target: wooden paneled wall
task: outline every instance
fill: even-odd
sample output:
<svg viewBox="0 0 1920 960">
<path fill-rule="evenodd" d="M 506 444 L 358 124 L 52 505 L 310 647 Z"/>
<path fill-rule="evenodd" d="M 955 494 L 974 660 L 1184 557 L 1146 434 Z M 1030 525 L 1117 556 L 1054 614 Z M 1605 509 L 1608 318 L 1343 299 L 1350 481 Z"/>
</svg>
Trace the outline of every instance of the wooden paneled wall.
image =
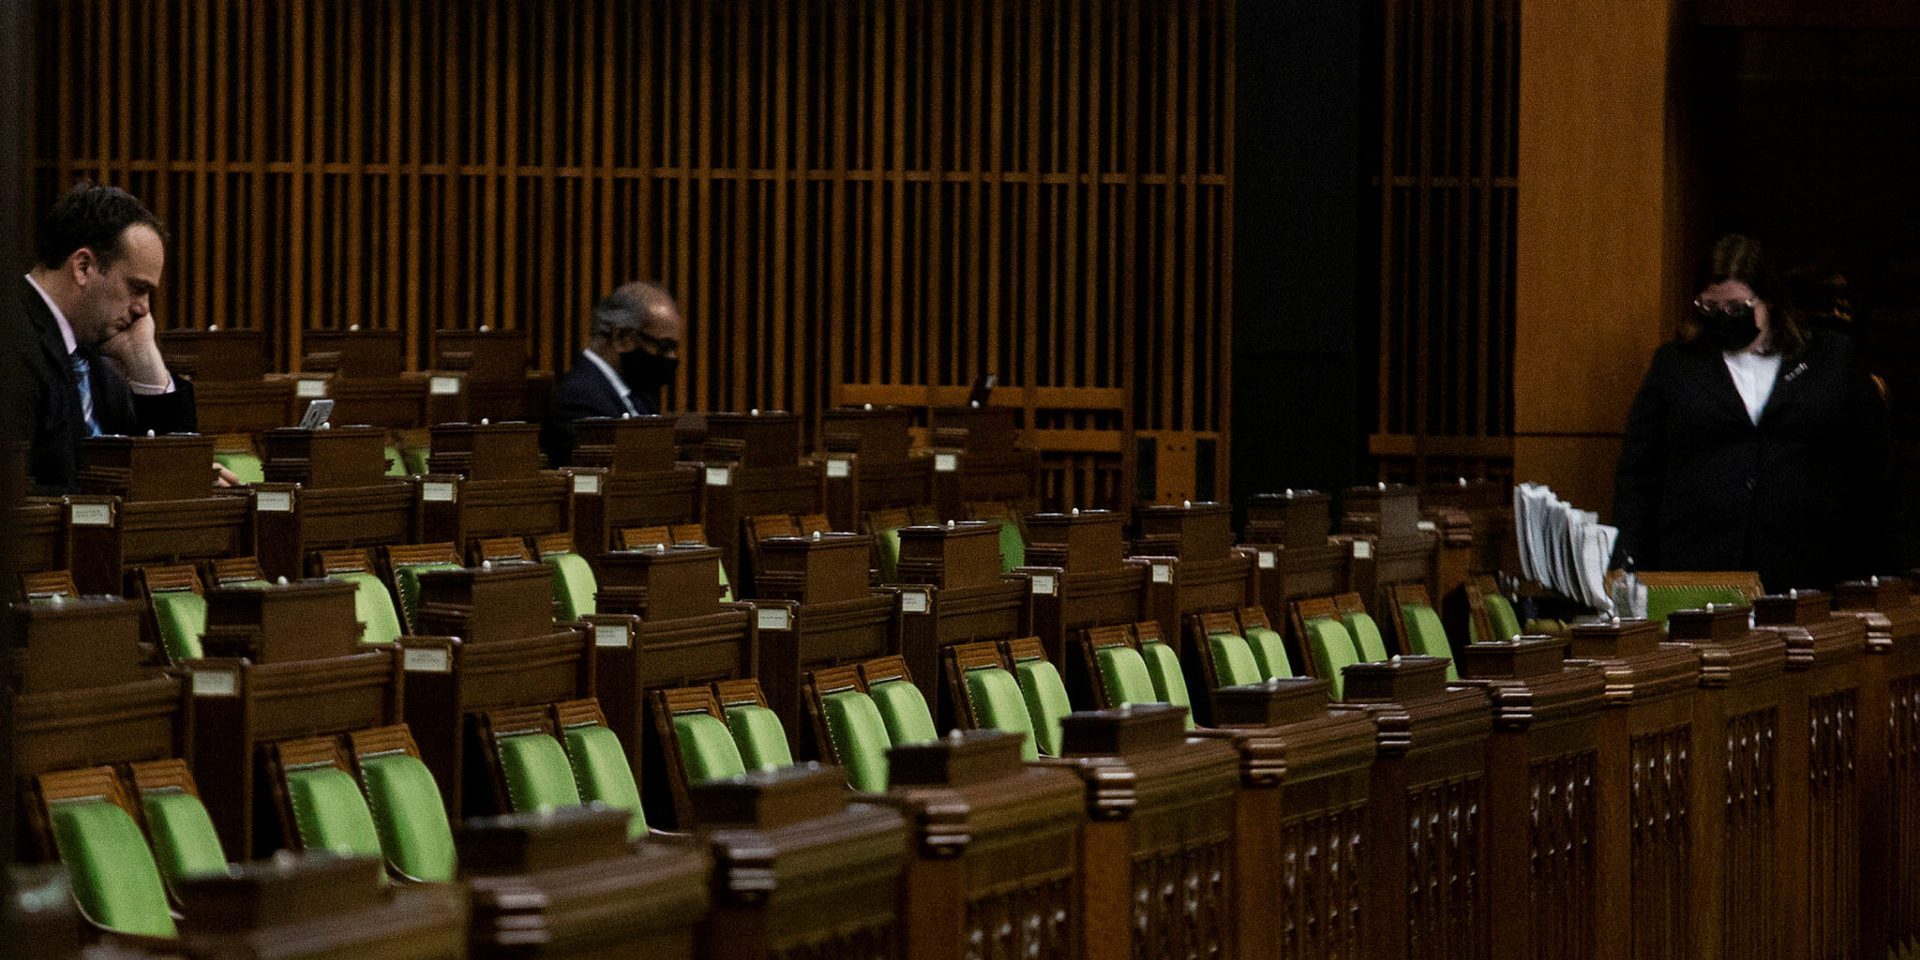
<svg viewBox="0 0 1920 960">
<path fill-rule="evenodd" d="M 1381 10 L 1378 200 L 1378 294 L 1379 312 L 1377 421 L 1368 447 L 1378 460 L 1381 478 L 1430 483 L 1462 476 L 1504 478 L 1510 462 L 1514 419 L 1513 392 L 1515 216 L 1519 178 L 1518 134 L 1520 37 L 1520 0 L 1385 0 Z"/>
<path fill-rule="evenodd" d="M 811 414 L 840 398 L 840 388 L 962 386 L 995 372 L 1043 433 L 1057 501 L 1086 502 L 1121 488 L 1132 430 L 1224 437 L 1228 429 L 1233 35 L 1231 0 L 638 1 L 622 0 L 39 0 L 41 83 L 49 101 L 36 147 L 42 200 L 79 175 L 128 186 L 171 223 L 175 239 L 158 313 L 164 323 L 271 328 L 283 363 L 296 364 L 303 330 L 358 324 L 406 330 L 415 365 L 427 362 L 432 329 L 479 326 L 529 330 L 538 364 L 564 367 L 599 295 L 628 278 L 657 278 L 680 298 L 692 325 L 673 405 L 683 409 L 785 408 Z"/>
</svg>

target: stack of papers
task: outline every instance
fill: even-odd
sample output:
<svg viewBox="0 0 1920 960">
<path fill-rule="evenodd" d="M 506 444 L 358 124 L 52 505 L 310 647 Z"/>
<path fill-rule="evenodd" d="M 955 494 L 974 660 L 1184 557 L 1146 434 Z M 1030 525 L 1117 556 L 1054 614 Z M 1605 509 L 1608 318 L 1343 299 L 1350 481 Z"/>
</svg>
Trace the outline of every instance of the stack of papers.
<svg viewBox="0 0 1920 960">
<path fill-rule="evenodd" d="M 1616 614 L 1615 603 L 1606 587 L 1607 572 L 1619 529 L 1599 523 L 1597 512 L 1578 509 L 1557 497 L 1548 486 L 1528 483 L 1517 485 L 1514 491 L 1514 512 L 1522 573 L 1527 578 L 1610 617 Z"/>
</svg>

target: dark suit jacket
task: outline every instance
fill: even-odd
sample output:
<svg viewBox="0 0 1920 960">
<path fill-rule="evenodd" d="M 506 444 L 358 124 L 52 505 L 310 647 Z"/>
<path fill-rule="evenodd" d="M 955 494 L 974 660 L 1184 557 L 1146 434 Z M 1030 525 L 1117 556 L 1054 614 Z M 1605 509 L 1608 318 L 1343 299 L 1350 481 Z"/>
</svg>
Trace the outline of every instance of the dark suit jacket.
<svg viewBox="0 0 1920 960">
<path fill-rule="evenodd" d="M 584 352 L 578 352 L 570 369 L 556 381 L 541 432 L 541 441 L 551 466 L 570 466 L 577 437 L 575 421 L 591 417 L 621 417 L 628 412 L 616 390 L 596 365 L 585 357 Z M 654 405 L 635 391 L 628 396 L 638 414 L 647 415 L 658 413 Z"/>
<path fill-rule="evenodd" d="M 74 492 L 80 463 L 79 450 L 86 433 L 76 382 L 56 320 L 42 297 L 24 277 L 13 277 L 0 292 L 0 324 L 5 324 L 11 355 L 7 371 L 8 410 L 13 420 L 12 438 L 26 442 L 28 469 L 37 493 Z M 112 365 L 84 344 L 80 350 L 89 357 L 95 419 L 104 434 L 136 435 L 195 432 L 197 425 L 191 382 L 176 377 L 174 393 L 158 396 L 135 395 Z"/>
<path fill-rule="evenodd" d="M 1758 570 L 1768 590 L 1830 586 L 1838 580 L 1891 570 L 1898 562 L 1893 538 L 1897 508 L 1891 481 L 1891 444 L 1886 410 L 1850 338 L 1840 332 L 1817 331 L 1797 355 L 1785 357 L 1757 426 L 1749 418 L 1721 354 L 1709 348 L 1671 343 L 1658 350 L 1631 409 L 1616 476 L 1614 519 L 1621 532 L 1616 559 L 1631 556 L 1641 570 Z"/>
</svg>

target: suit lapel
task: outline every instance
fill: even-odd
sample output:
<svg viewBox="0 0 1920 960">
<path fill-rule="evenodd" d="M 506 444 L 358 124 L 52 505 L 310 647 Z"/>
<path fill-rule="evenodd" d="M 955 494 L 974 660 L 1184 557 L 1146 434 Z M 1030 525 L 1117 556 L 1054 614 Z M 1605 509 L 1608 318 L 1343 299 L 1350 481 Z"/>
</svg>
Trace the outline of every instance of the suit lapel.
<svg viewBox="0 0 1920 960">
<path fill-rule="evenodd" d="M 1744 426 L 1750 429 L 1754 427 L 1722 354 L 1709 348 L 1685 351 L 1706 369 L 1698 370 L 1699 375 L 1687 378 L 1694 388 L 1706 394 L 1710 402 Z"/>
<path fill-rule="evenodd" d="M 36 340 L 50 369 L 72 386 L 74 381 L 72 370 L 57 323 L 45 301 L 24 276 L 16 279 L 17 294 L 21 297 L 25 315 L 29 318 L 30 334 Z"/>
</svg>

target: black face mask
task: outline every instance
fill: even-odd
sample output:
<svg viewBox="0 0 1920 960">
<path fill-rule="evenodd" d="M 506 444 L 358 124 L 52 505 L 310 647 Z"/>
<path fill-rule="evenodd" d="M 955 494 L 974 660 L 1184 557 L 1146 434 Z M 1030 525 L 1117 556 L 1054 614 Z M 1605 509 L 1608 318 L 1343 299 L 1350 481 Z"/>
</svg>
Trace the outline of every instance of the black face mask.
<svg viewBox="0 0 1920 960">
<path fill-rule="evenodd" d="M 1700 315 L 1701 336 L 1706 343 L 1723 352 L 1730 352 L 1744 349 L 1753 343 L 1760 333 L 1754 311 L 1751 307 L 1740 305 L 1729 309 L 1716 309 L 1704 311 Z"/>
<path fill-rule="evenodd" d="M 655 410 L 659 410 L 661 389 L 673 381 L 679 362 L 677 357 L 662 357 L 641 349 L 636 349 L 621 355 L 621 375 L 630 390 L 647 400 Z"/>
</svg>

